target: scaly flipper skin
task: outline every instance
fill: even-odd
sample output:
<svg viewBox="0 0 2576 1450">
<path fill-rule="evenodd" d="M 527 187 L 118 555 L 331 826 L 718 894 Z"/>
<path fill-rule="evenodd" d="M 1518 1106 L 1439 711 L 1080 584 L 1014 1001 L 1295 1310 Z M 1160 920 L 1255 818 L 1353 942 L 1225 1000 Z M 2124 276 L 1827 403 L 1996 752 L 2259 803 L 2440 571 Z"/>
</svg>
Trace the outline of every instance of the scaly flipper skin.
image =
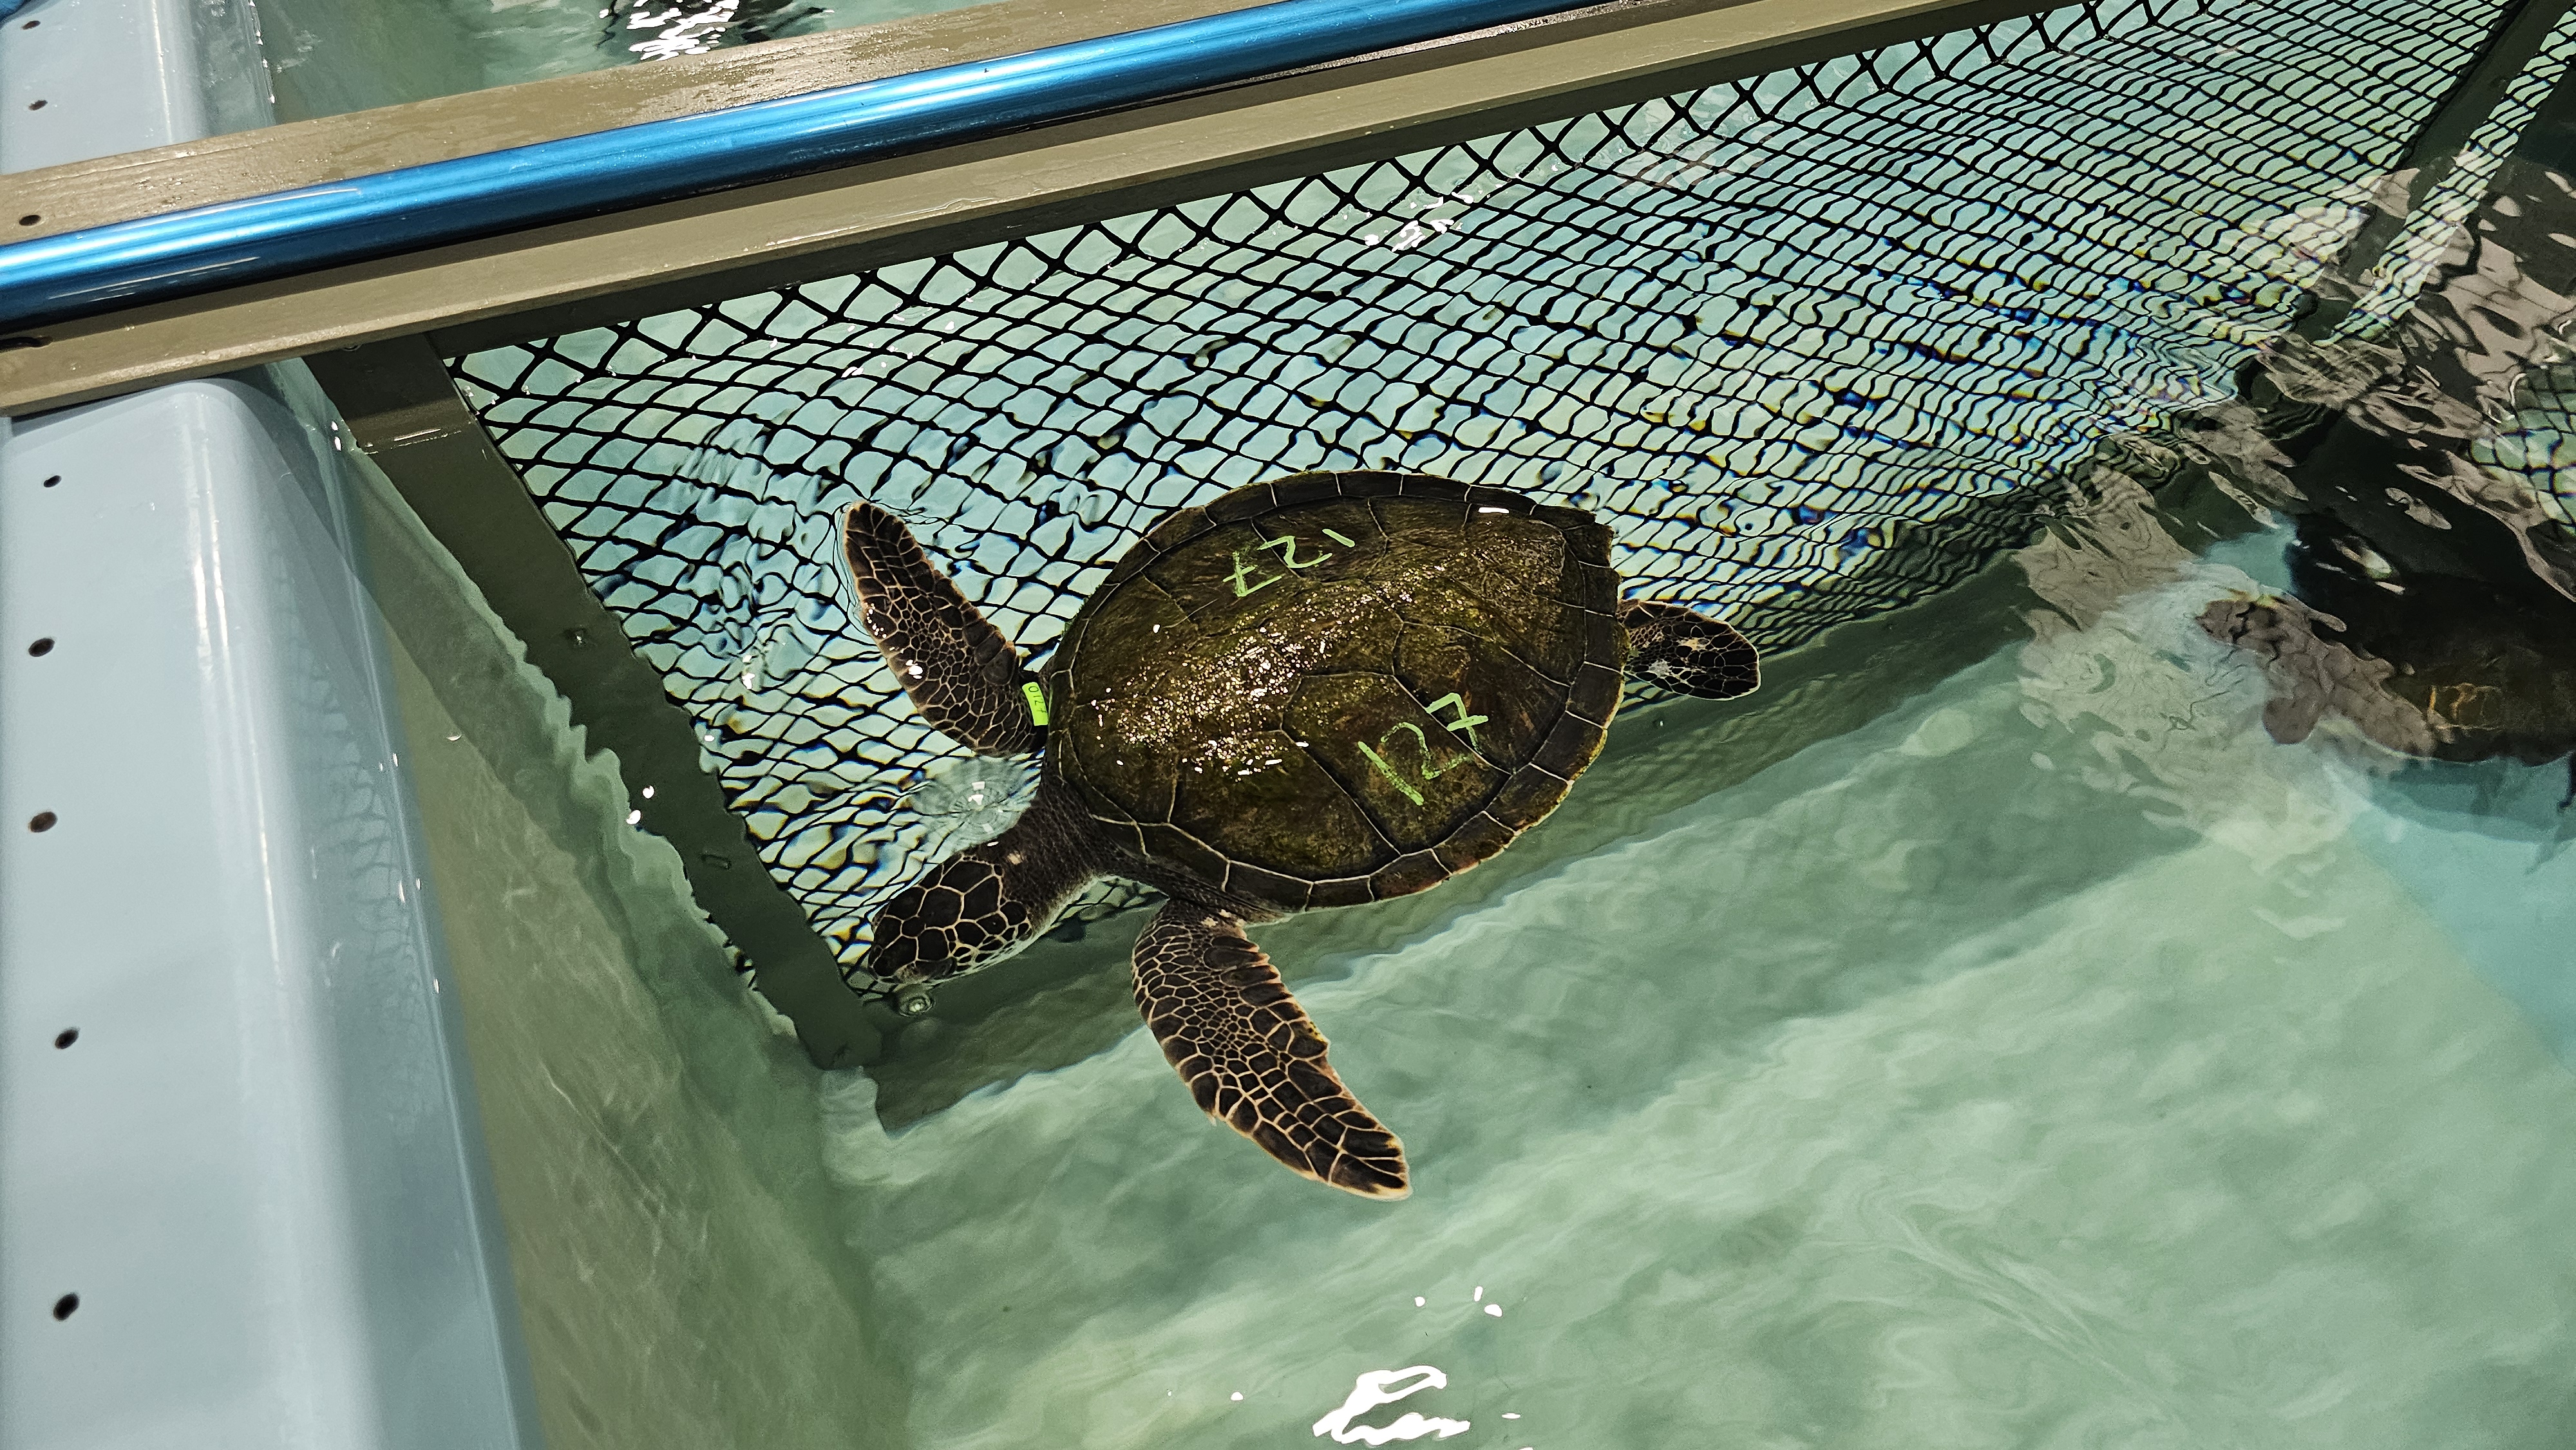
<svg viewBox="0 0 2576 1450">
<path fill-rule="evenodd" d="M 1247 940 L 1238 918 L 1176 900 L 1165 906 L 1141 934 L 1134 951 L 1135 997 L 1150 1029 L 1204 1111 L 1237 1130 L 1293 1171 L 1361 1196 L 1392 1199 L 1409 1194 L 1409 1177 L 1400 1142 L 1349 1093 L 1325 1058 L 1326 1041 L 1281 983 L 1268 958 Z"/>
<path fill-rule="evenodd" d="M 1759 686 L 1758 654 L 1752 644 L 1729 624 L 1678 604 L 1659 600 L 1630 600 L 1622 604 L 1620 618 L 1627 631 L 1629 655 L 1625 673 L 1679 693 L 1722 700 L 1750 693 Z"/>
<path fill-rule="evenodd" d="M 1045 738 L 1021 689 L 1027 677 L 1019 650 L 965 600 L 951 580 L 930 563 L 899 517 L 864 500 L 843 515 L 843 542 L 860 603 L 861 619 L 926 723 L 983 756 L 1010 756 L 1034 753 Z"/>
</svg>

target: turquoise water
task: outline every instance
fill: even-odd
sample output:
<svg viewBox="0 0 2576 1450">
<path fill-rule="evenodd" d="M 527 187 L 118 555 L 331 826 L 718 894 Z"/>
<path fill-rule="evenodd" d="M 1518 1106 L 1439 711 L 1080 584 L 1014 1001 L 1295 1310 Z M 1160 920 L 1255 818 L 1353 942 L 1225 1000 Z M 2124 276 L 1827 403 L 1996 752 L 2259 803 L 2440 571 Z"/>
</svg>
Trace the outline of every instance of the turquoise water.
<svg viewBox="0 0 2576 1450">
<path fill-rule="evenodd" d="M 1489 868 L 1405 903 L 1297 918 L 1257 933 L 1328 1036 L 1345 1079 L 1407 1141 L 1419 1185 L 1408 1203 L 1372 1205 L 1296 1181 L 1195 1110 L 1124 1001 L 1121 934 L 1106 931 L 1025 969 L 1030 994 L 973 1024 L 936 1023 L 883 1067 L 829 1084 L 830 1164 L 889 1314 L 911 1326 L 912 1443 L 921 1447 L 1301 1444 L 1368 1372 L 1432 1366 L 1447 1380 L 1351 1422 L 1466 1421 L 1461 1446 L 2564 1446 L 2576 1425 L 2576 998 L 2563 945 L 2576 935 L 2576 881 L 2553 768 L 2405 764 L 2331 732 L 2291 748 L 2261 730 L 2262 679 L 2193 623 L 2206 600 L 2254 581 L 2232 565 L 2173 561 L 2176 578 L 2121 597 L 2086 626 L 2000 647 L 1877 717 L 1747 774 L 1740 765 L 1870 692 L 1876 658 L 1828 640 L 1743 708 L 1638 715 L 1563 810 Z M 1899 649 L 1956 649 L 1936 608 Z"/>
<path fill-rule="evenodd" d="M 1322 1445 L 1314 1430 L 1371 1380 L 1417 1391 L 1340 1421 L 1341 1443 L 1448 1443 L 1479 1450 L 1732 1446 L 2564 1447 L 2576 1434 L 2576 871 L 2558 768 L 2406 762 L 2334 723 L 2293 747 L 2263 731 L 2264 678 L 2195 623 L 2206 602 L 2280 574 L 2280 535 L 2255 534 L 2191 559 L 2130 501 L 2091 520 L 2104 549 L 2046 540 L 1959 589 L 1773 659 L 1759 695 L 1633 710 L 1564 808 L 1491 863 L 1425 894 L 1260 928 L 1354 1089 L 1407 1140 L 1417 1189 L 1401 1204 L 1370 1203 L 1297 1179 L 1195 1110 L 1128 1002 L 1129 913 L 959 983 L 871 1069 L 816 1076 L 739 991 L 661 841 L 624 830 L 612 761 L 587 762 L 544 681 L 470 642 L 496 626 L 450 609 L 406 634 L 455 717 L 416 694 L 405 703 L 550 1443 L 855 1446 L 918 1449 Z"/>
<path fill-rule="evenodd" d="M 425 0 L 403 5 L 350 4 L 345 0 L 259 0 L 258 14 L 281 122 L 682 56 L 964 7 L 984 0 Z"/>
</svg>

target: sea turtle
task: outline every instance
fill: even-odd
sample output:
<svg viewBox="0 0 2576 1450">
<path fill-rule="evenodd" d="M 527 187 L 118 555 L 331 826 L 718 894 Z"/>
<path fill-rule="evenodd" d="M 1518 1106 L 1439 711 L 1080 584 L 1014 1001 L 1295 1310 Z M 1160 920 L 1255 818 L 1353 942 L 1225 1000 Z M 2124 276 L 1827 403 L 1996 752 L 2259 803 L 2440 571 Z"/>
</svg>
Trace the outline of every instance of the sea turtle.
<svg viewBox="0 0 2576 1450">
<path fill-rule="evenodd" d="M 2508 757 L 2534 766 L 2564 759 L 2569 773 L 2561 809 L 2576 803 L 2576 605 L 2553 591 L 2534 590 L 2527 569 L 2511 588 L 2465 575 L 2399 570 L 2366 539 L 2327 514 L 2303 516 L 2287 555 L 2293 594 L 2230 595 L 2210 603 L 2199 620 L 2205 632 L 2262 660 L 2271 689 L 2262 719 L 2271 737 L 2288 745 L 2304 740 L 2327 713 L 2340 715 L 2382 746 L 2418 757 L 2465 762 Z"/>
<path fill-rule="evenodd" d="M 1112 567 L 1040 672 L 933 567 L 896 515 L 863 501 L 843 515 L 843 538 L 864 624 L 927 724 L 983 755 L 1042 755 L 1034 800 L 1009 830 L 948 860 L 877 912 L 866 968 L 908 1012 L 926 1009 L 926 985 L 994 962 L 1045 930 L 1074 892 L 1101 874 L 1137 880 L 1169 896 L 1134 947 L 1134 993 L 1148 1025 L 1202 1107 L 1299 1173 L 1367 1197 L 1403 1197 L 1409 1176 L 1398 1140 L 1352 1097 L 1325 1058 L 1325 1041 L 1244 932 L 1249 922 L 1414 893 L 1480 863 L 1549 812 L 1596 753 L 1621 698 L 1622 670 L 1683 693 L 1723 699 L 1757 687 L 1756 651 L 1731 626 L 1672 602 L 1622 601 L 1605 528 L 1584 511 L 1414 473 L 1310 472 L 1243 487 L 1164 517 Z"/>
</svg>

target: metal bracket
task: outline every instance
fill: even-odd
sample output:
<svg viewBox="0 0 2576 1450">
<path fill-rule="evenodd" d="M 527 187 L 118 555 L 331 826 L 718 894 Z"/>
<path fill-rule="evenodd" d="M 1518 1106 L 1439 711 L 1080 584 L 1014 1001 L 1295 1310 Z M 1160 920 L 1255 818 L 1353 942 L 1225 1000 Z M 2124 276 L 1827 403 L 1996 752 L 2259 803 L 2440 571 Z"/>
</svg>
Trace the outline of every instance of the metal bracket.
<svg viewBox="0 0 2576 1450">
<path fill-rule="evenodd" d="M 658 673 L 634 652 L 615 615 L 598 601 L 516 472 L 460 397 L 441 359 L 425 340 L 414 337 L 312 355 L 307 363 L 340 410 L 353 436 L 525 645 L 527 656 L 565 695 L 592 748 L 616 752 L 638 825 L 675 846 L 698 904 L 755 966 L 759 991 L 795 1025 L 808 1056 L 825 1069 L 875 1060 L 889 1014 L 871 1007 L 843 984 L 836 955 L 762 863 L 742 819 L 726 806 L 718 783 L 701 768 L 695 722 L 668 697 Z"/>
<path fill-rule="evenodd" d="M 2325 338 L 2345 319 L 2360 294 L 2360 280 L 2399 238 L 2408 219 L 2451 171 L 2468 140 L 2503 100 L 2510 84 L 2533 59 L 2571 7 L 2566 0 L 2510 0 L 2475 57 L 2428 116 L 2391 179 L 2403 178 L 2403 196 L 2375 198 L 2361 227 L 2334 266 L 2332 289 L 2297 325 L 2296 332 L 2310 338 Z"/>
</svg>

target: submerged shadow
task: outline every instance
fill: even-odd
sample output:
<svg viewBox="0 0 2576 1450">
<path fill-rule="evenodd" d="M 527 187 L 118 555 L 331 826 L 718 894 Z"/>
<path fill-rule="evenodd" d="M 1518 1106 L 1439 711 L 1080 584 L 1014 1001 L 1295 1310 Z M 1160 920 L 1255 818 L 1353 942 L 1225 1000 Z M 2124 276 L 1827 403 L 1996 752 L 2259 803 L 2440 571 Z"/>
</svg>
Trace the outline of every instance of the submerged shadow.
<svg viewBox="0 0 2576 1450">
<path fill-rule="evenodd" d="M 2380 746 L 2429 761 L 2570 761 L 2569 796 L 2576 795 L 2576 534 L 2533 474 L 2480 464 L 2478 449 L 2539 400 L 2535 388 L 2567 350 L 2560 334 L 2576 311 L 2576 188 L 2552 169 L 2517 160 L 2458 236 L 2423 297 L 2380 342 L 2288 343 L 2250 369 L 2245 390 L 2297 425 L 2274 430 L 2279 469 L 2256 486 L 2265 503 L 2295 516 L 2288 595 L 2248 595 L 2211 604 L 2202 628 L 2261 662 L 2273 691 L 2264 722 L 2277 741 L 2298 743 L 2326 716 L 2343 717 Z"/>
</svg>

